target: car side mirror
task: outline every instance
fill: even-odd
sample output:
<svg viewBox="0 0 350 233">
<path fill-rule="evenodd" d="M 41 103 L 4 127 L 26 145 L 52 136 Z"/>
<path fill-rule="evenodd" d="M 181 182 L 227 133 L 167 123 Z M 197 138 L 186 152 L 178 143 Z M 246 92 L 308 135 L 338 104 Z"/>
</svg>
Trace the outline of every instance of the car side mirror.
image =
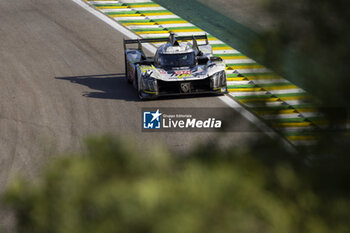
<svg viewBox="0 0 350 233">
<path fill-rule="evenodd" d="M 208 57 L 206 56 L 199 56 L 197 57 L 196 57 L 198 64 L 199 65 L 203 65 L 207 64 L 208 60 Z"/>
</svg>

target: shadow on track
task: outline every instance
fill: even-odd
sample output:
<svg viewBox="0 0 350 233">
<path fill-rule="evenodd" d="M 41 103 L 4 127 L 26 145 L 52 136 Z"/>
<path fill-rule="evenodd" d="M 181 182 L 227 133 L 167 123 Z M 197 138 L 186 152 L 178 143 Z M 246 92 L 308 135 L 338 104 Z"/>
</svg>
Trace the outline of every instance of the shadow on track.
<svg viewBox="0 0 350 233">
<path fill-rule="evenodd" d="M 78 76 L 58 77 L 54 77 L 57 79 L 70 81 L 70 82 L 86 86 L 93 90 L 98 90 L 96 91 L 88 91 L 83 93 L 83 96 L 91 98 L 110 99 L 120 99 L 128 101 L 139 101 L 138 97 L 135 91 L 132 86 L 127 84 L 126 79 L 124 73 L 114 73 L 112 74 L 108 74 L 86 75 Z"/>
<path fill-rule="evenodd" d="M 83 96 L 91 98 L 112 99 L 120 99 L 128 101 L 141 101 L 138 97 L 136 91 L 133 86 L 128 84 L 126 80 L 125 73 L 115 73 L 111 74 L 104 74 L 88 75 L 76 76 L 58 77 L 54 77 L 57 79 L 70 81 L 70 82 L 86 86 L 94 90 L 99 90 L 92 92 L 84 92 Z M 202 98 L 209 97 L 214 97 L 217 95 L 205 94 L 198 94 L 196 95 L 172 96 L 161 97 L 157 98 L 158 101 L 172 99 Z"/>
</svg>

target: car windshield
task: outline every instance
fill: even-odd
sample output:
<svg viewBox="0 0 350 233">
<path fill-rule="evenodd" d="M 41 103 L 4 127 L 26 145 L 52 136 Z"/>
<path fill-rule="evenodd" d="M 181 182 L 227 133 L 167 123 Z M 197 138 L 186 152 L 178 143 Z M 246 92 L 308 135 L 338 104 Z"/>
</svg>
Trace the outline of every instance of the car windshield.
<svg viewBox="0 0 350 233">
<path fill-rule="evenodd" d="M 195 60 L 193 51 L 189 53 L 177 54 L 160 54 L 159 57 L 159 61 L 161 66 L 164 67 L 175 67 L 194 66 L 195 64 Z"/>
</svg>

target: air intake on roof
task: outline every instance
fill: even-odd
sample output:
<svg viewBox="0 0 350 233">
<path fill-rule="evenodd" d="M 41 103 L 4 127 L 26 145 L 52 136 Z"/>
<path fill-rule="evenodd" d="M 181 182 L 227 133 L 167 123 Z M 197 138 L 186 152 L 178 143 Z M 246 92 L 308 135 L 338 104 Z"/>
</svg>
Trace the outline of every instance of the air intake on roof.
<svg viewBox="0 0 350 233">
<path fill-rule="evenodd" d="M 169 41 L 171 44 L 171 45 L 175 46 L 179 46 L 179 44 L 177 40 L 176 39 L 174 32 L 170 32 Z"/>
</svg>

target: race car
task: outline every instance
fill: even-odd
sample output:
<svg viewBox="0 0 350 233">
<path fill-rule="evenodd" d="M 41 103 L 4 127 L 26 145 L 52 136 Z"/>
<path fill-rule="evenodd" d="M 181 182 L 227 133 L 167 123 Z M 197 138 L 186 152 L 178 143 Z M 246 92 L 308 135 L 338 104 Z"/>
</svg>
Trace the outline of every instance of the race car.
<svg viewBox="0 0 350 233">
<path fill-rule="evenodd" d="M 185 36 L 176 37 L 172 32 L 168 38 L 152 38 L 129 40 L 124 39 L 125 68 L 127 81 L 132 84 L 137 90 L 140 99 L 152 99 L 161 96 L 183 95 L 206 94 L 223 94 L 227 93 L 227 85 L 226 80 L 225 65 L 223 61 L 220 57 L 214 57 L 212 53 L 212 49 L 208 42 L 207 35 Z M 159 46 L 154 56 L 150 57 L 146 56 L 142 48 L 142 43 L 159 43 L 162 42 L 167 42 Z M 138 44 L 138 48 L 126 48 L 130 44 Z M 197 40 L 205 40 L 205 44 L 199 46 Z"/>
</svg>

